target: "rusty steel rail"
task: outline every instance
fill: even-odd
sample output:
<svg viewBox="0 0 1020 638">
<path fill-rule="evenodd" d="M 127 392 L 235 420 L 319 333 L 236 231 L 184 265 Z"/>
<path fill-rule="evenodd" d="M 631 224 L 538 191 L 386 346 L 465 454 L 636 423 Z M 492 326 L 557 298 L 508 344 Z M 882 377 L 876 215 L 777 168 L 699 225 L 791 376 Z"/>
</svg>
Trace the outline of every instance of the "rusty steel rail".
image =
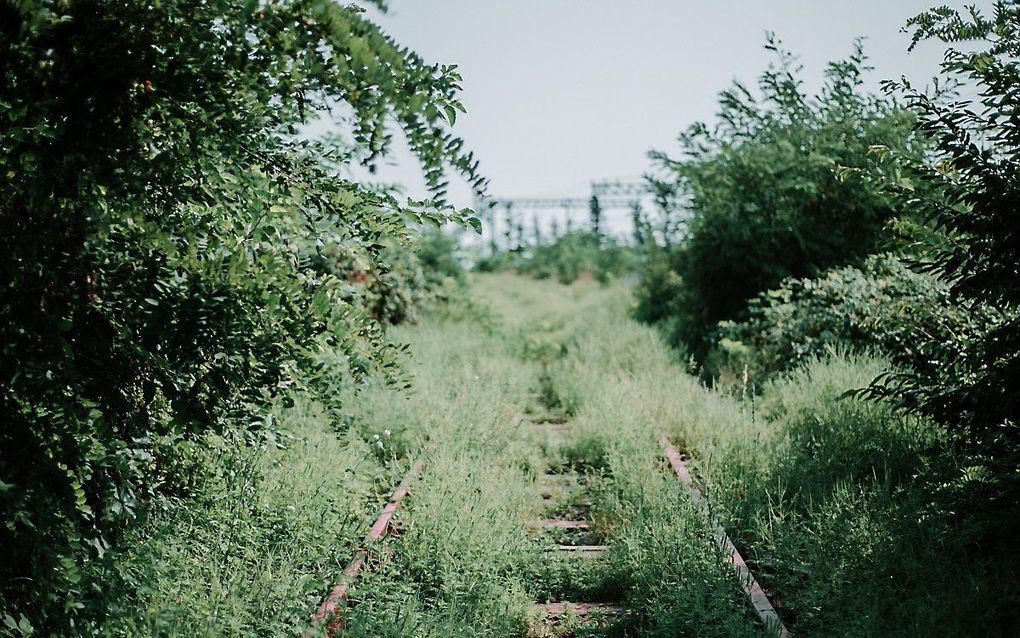
<svg viewBox="0 0 1020 638">
<path fill-rule="evenodd" d="M 714 531 L 715 541 L 720 550 L 728 555 L 742 589 L 749 599 L 756 613 L 771 634 L 780 638 L 784 638 L 790 635 L 764 591 L 753 575 L 742 556 L 727 535 L 724 529 L 710 513 L 708 501 L 695 484 L 693 478 L 680 453 L 672 444 L 664 433 L 659 440 L 665 455 L 677 476 L 689 490 L 692 501 L 702 509 Z"/>
<path fill-rule="evenodd" d="M 424 458 L 419 458 L 412 466 L 394 492 L 367 534 L 361 547 L 354 555 L 343 571 L 341 582 L 334 586 L 312 618 L 313 627 L 305 635 L 309 637 L 321 635 L 321 629 L 325 625 L 326 635 L 331 637 L 344 628 L 343 610 L 347 607 L 349 590 L 352 582 L 364 569 L 367 563 L 369 548 L 386 536 L 391 527 L 392 520 L 401 502 L 409 493 L 411 483 L 421 471 L 424 465 Z"/>
</svg>

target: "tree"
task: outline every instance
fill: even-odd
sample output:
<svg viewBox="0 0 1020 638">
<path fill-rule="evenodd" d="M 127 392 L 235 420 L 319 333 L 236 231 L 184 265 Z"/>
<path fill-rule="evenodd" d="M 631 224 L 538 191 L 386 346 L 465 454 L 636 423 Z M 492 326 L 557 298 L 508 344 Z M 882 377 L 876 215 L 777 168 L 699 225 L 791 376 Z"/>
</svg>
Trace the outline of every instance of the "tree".
<svg viewBox="0 0 1020 638">
<path fill-rule="evenodd" d="M 894 182 L 886 182 L 889 190 L 917 210 L 935 227 L 936 237 L 916 246 L 921 257 L 916 266 L 943 279 L 962 306 L 997 315 L 990 328 L 957 334 L 955 339 L 937 339 L 924 330 L 915 335 L 910 368 L 884 376 L 871 387 L 871 394 L 895 397 L 903 408 L 929 415 L 953 428 L 964 429 L 981 450 L 994 452 L 990 458 L 1003 475 L 1017 482 L 1016 469 L 1020 457 L 1020 214 L 1020 7 L 1014 2 L 996 2 L 991 18 L 973 9 L 966 16 L 944 6 L 921 14 L 909 21 L 914 43 L 933 37 L 947 43 L 981 42 L 977 49 L 947 51 L 941 73 L 976 88 L 974 100 L 947 101 L 933 98 L 904 82 L 890 82 L 888 89 L 900 91 L 919 116 L 916 129 L 935 146 L 931 157 L 908 164 L 916 180 L 927 187 L 906 189 Z"/>
<path fill-rule="evenodd" d="M 659 151 L 651 154 L 659 169 L 651 187 L 660 203 L 683 206 L 689 211 L 682 239 L 659 264 L 669 263 L 677 278 L 676 300 L 649 301 L 671 306 L 676 341 L 687 345 L 701 357 L 709 347 L 708 339 L 718 321 L 743 319 L 748 299 L 790 277 L 810 277 L 832 267 L 849 263 L 875 251 L 887 237 L 884 224 L 900 213 L 897 200 L 862 176 L 841 169 L 862 169 L 892 176 L 900 171 L 896 160 L 868 153 L 870 146 L 884 144 L 915 156 L 923 152 L 912 129 L 913 114 L 891 98 L 868 94 L 861 89 L 867 61 L 859 41 L 848 59 L 828 64 L 825 82 L 819 94 L 810 97 L 802 90 L 795 59 L 770 37 L 766 48 L 775 52 L 776 61 L 758 80 L 760 99 L 740 83 L 719 95 L 720 111 L 717 125 L 695 124 L 679 136 L 682 153 L 677 159 Z"/>
<path fill-rule="evenodd" d="M 396 352 L 368 311 L 345 296 L 346 279 L 320 267 L 331 246 L 354 251 L 383 270 L 381 247 L 389 241 L 407 241 L 421 224 L 469 220 L 438 202 L 404 203 L 344 178 L 342 168 L 357 161 L 370 166 L 390 148 L 390 122 L 402 128 L 435 194 L 442 195 L 448 166 L 482 188 L 476 161 L 447 130 L 456 118 L 460 77 L 453 67 L 430 65 L 392 41 L 358 9 L 326 0 L 230 1 L 38 0 L 0 5 L 0 420 L 0 506 L 3 512 L 0 545 L 8 550 L 0 569 L 4 613 L 20 610 L 44 634 L 74 624 L 88 598 L 87 566 L 115 549 L 118 535 L 149 499 L 161 494 L 187 495 L 193 481 L 182 443 L 215 431 L 234 441 L 273 427 L 268 408 L 276 397 L 301 388 L 336 408 L 336 383 L 394 369 Z M 302 140 L 298 128 L 338 107 L 349 113 L 349 137 L 338 144 Z"/>
</svg>

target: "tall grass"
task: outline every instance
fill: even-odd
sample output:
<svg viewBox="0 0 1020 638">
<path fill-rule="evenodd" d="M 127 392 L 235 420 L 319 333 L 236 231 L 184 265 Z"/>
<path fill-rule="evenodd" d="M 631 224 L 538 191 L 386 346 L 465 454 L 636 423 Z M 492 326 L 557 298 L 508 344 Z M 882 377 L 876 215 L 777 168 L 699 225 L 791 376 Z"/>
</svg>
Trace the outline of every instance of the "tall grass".
<svg viewBox="0 0 1020 638">
<path fill-rule="evenodd" d="M 537 448 L 521 440 L 514 426 L 540 370 L 536 363 L 517 356 L 516 332 L 503 321 L 446 318 L 431 320 L 397 335 L 410 341 L 414 354 L 410 363 L 414 389 L 409 396 L 378 388 L 361 405 L 365 421 L 390 423 L 431 440 L 426 469 L 413 489 L 396 538 L 391 542 L 392 558 L 358 584 L 352 595 L 361 603 L 352 610 L 345 634 L 353 636 L 437 636 L 520 635 L 526 626 L 529 600 L 523 575 L 529 566 L 540 559 L 522 523 L 534 514 L 534 478 L 542 463 Z M 400 427 L 392 415 L 399 414 Z"/>
<path fill-rule="evenodd" d="M 298 636 L 308 625 L 308 619 L 325 590 L 334 582 L 377 511 L 380 496 L 392 482 L 394 471 L 386 468 L 372 451 L 372 446 L 356 434 L 338 435 L 312 403 L 300 402 L 292 409 L 281 411 L 281 426 L 290 432 L 282 447 L 266 441 L 239 449 L 210 437 L 208 467 L 212 474 L 197 497 L 186 501 L 167 501 L 151 511 L 125 542 L 123 553 L 104 562 L 102 576 L 111 586 L 105 605 L 109 616 L 100 627 L 84 628 L 81 632 L 112 636 Z"/>
<path fill-rule="evenodd" d="M 744 552 L 794 632 L 801 635 L 858 636 L 1011 635 L 1019 625 L 1017 589 L 1010 584 L 1017 559 L 1001 539 L 1006 531 L 996 513 L 981 509 L 981 480 L 944 431 L 931 423 L 897 413 L 890 405 L 846 397 L 845 391 L 864 387 L 889 364 L 876 357 L 835 352 L 811 361 L 767 387 L 757 397 L 748 391 L 743 399 L 707 390 L 683 369 L 654 334 L 625 317 L 626 290 L 590 288 L 590 301 L 573 309 L 583 314 L 571 320 L 570 351 L 549 369 L 556 391 L 579 406 L 576 423 L 582 435 L 607 447 L 615 487 L 607 504 L 619 520 L 636 521 L 660 544 L 638 551 L 627 569 L 638 597 L 631 603 L 648 614 L 647 635 L 671 635 L 698 625 L 697 635 L 739 635 L 742 629 L 724 623 L 726 588 L 689 563 L 689 551 L 699 551 L 683 518 L 684 500 L 673 491 L 662 497 L 647 469 L 656 463 L 652 437 L 657 430 L 669 433 L 693 458 L 692 464 L 718 516 Z M 698 589 L 666 584 L 672 573 L 703 580 Z M 643 515 L 638 505 L 680 499 Z M 640 547 L 643 541 L 624 526 L 619 537 Z M 650 588 L 641 589 L 642 573 L 650 575 Z M 700 607 L 702 593 L 717 604 Z M 679 544 L 685 551 L 671 553 L 669 543 Z M 711 547 L 704 546 L 699 557 L 711 556 Z M 688 618 L 675 617 L 679 607 Z"/>
<path fill-rule="evenodd" d="M 685 503 L 682 491 L 665 472 L 656 450 L 654 416 L 643 403 L 645 390 L 633 376 L 643 368 L 640 348 L 658 349 L 668 366 L 674 365 L 653 333 L 626 320 L 627 291 L 622 288 L 603 289 L 593 284 L 560 285 L 502 275 L 479 278 L 473 293 L 495 319 L 486 331 L 471 323 L 430 322 L 408 332 L 415 355 L 415 395 L 406 403 L 418 415 L 433 415 L 429 430 L 436 449 L 404 515 L 400 534 L 392 544 L 393 559 L 360 583 L 347 631 L 359 636 L 520 636 L 528 633 L 530 602 L 543 600 L 622 601 L 635 611 L 616 630 L 628 634 L 665 636 L 684 631 L 720 636 L 753 635 L 760 629 L 743 604 L 737 585 L 721 562 L 702 517 Z M 549 559 L 527 532 L 527 521 L 541 515 L 536 480 L 546 471 L 584 471 L 595 495 L 593 532 L 612 547 L 607 563 Z M 553 446 L 515 417 L 528 412 L 569 416 L 574 433 L 564 445 Z M 606 326 L 614 320 L 633 332 L 608 345 L 586 378 L 564 376 L 568 369 L 578 372 L 598 341 L 587 327 L 595 314 Z M 382 396 L 378 409 L 385 413 L 394 397 Z"/>
<path fill-rule="evenodd" d="M 845 390 L 865 385 L 886 363 L 873 357 L 839 354 L 815 360 L 742 400 L 701 386 L 653 329 L 630 321 L 627 287 L 579 283 L 569 286 L 506 275 L 485 275 L 473 281 L 473 303 L 449 305 L 392 335 L 409 343 L 410 392 L 372 384 L 348 401 L 353 413 L 348 423 L 331 423 L 307 401 L 280 412 L 281 428 L 291 433 L 282 448 L 265 441 L 236 456 L 210 438 L 204 463 L 212 469 L 198 499 L 165 503 L 137 527 L 123 554 L 100 563 L 115 592 L 105 624 L 82 632 L 116 636 L 297 636 L 357 545 L 377 510 L 414 456 L 424 455 L 427 467 L 413 486 L 392 537 L 373 550 L 369 569 L 354 585 L 345 636 L 529 636 L 535 620 L 530 603 L 551 600 L 621 601 L 631 612 L 610 633 L 631 636 L 746 636 L 763 634 L 702 518 L 662 459 L 656 438 L 664 431 L 685 451 L 714 509 L 797 636 L 1009 635 L 1018 597 L 1010 579 L 1017 560 L 998 546 L 978 545 L 995 523 L 972 501 L 982 479 L 929 422 L 900 416 L 886 405 L 842 397 Z M 568 564 L 551 560 L 526 524 L 544 513 L 537 482 L 548 472 L 581 472 L 590 488 L 593 536 L 611 547 L 603 563 Z M 530 414 L 567 418 L 570 435 L 556 444 L 520 417 Z"/>
</svg>

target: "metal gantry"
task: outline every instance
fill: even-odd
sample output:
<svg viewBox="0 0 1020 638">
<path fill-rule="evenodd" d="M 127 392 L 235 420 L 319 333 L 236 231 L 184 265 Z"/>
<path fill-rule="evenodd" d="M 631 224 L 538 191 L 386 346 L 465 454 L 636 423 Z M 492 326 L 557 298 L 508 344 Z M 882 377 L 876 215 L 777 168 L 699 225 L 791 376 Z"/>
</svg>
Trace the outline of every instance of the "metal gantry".
<svg viewBox="0 0 1020 638">
<path fill-rule="evenodd" d="M 653 193 L 645 181 L 605 180 L 591 182 L 591 187 L 592 195 L 599 198 L 601 202 L 605 198 L 627 198 L 631 203 L 645 196 Z"/>
<path fill-rule="evenodd" d="M 646 182 L 614 180 L 591 181 L 591 195 L 587 197 L 547 197 L 543 198 L 525 197 L 489 197 L 476 199 L 476 209 L 480 211 L 489 208 L 504 208 L 508 206 L 532 211 L 543 210 L 558 210 L 589 207 L 592 197 L 596 197 L 603 208 L 618 208 L 629 207 L 646 195 L 653 194 Z"/>
<path fill-rule="evenodd" d="M 496 243 L 497 211 L 505 213 L 508 227 L 503 231 L 509 241 L 512 230 L 509 220 L 527 213 L 543 213 L 551 211 L 563 211 L 567 228 L 571 226 L 574 210 L 589 211 L 596 206 L 601 210 L 631 210 L 640 205 L 642 199 L 653 193 L 644 181 L 614 179 L 591 181 L 590 186 L 590 197 L 492 197 L 476 198 L 474 209 L 486 221 L 491 233 L 490 242 Z"/>
</svg>

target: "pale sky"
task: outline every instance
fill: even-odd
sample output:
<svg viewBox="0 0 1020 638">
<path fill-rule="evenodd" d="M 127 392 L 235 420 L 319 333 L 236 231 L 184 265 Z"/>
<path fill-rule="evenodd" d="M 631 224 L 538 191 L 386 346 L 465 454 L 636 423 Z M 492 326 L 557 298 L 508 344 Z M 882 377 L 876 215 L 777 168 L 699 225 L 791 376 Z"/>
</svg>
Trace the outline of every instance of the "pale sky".
<svg viewBox="0 0 1020 638">
<path fill-rule="evenodd" d="M 933 0 L 559 0 L 390 0 L 390 13 L 376 19 L 397 42 L 418 52 L 427 62 L 457 64 L 464 78 L 462 100 L 467 110 L 453 129 L 480 158 L 482 172 L 491 179 L 490 193 L 501 197 L 587 195 L 590 180 L 605 178 L 637 178 L 650 167 L 646 154 L 650 148 L 674 149 L 676 134 L 697 120 L 713 121 L 719 92 L 737 78 L 752 85 L 771 58 L 763 48 L 765 31 L 773 31 L 801 60 L 807 88 L 818 86 L 825 62 L 847 56 L 856 36 L 866 36 L 865 48 L 875 69 L 868 80 L 876 89 L 881 79 L 903 76 L 923 85 L 936 73 L 943 48 L 924 44 L 908 54 L 909 35 L 899 31 L 907 18 L 938 3 Z M 416 165 L 398 150 L 400 166 L 382 167 L 381 178 L 404 182 L 411 194 L 422 195 L 424 190 Z M 470 189 L 456 182 L 450 188 L 450 199 L 461 206 L 471 204 Z"/>
</svg>

